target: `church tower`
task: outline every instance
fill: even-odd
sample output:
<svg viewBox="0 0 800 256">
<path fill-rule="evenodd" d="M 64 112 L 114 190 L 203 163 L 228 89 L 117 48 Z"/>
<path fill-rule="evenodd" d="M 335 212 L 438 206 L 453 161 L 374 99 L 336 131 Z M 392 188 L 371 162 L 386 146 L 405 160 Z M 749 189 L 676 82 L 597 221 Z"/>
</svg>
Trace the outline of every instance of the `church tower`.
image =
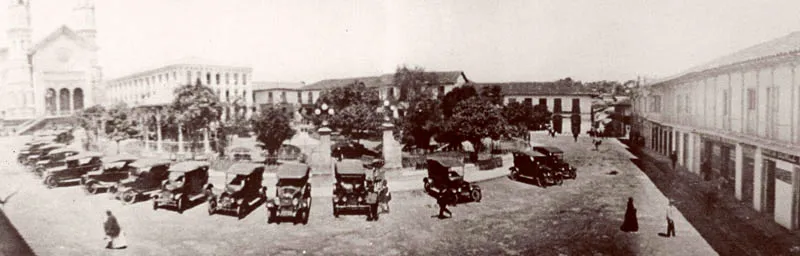
<svg viewBox="0 0 800 256">
<path fill-rule="evenodd" d="M 19 117 L 30 116 L 34 114 L 34 102 L 29 53 L 32 46 L 32 34 L 30 12 L 30 0 L 8 0 L 8 25 L 6 33 L 8 42 L 8 51 L 6 63 L 6 77 L 5 84 L 0 90 L 0 95 L 9 96 L 10 101 L 3 105 L 6 107 L 2 110 L 6 117 L 14 118 Z"/>
<path fill-rule="evenodd" d="M 95 16 L 94 1 L 92 0 L 78 0 L 78 3 L 75 8 L 73 12 L 75 21 L 73 25 L 75 32 L 86 40 L 94 45 L 95 44 L 96 36 Z"/>
<path fill-rule="evenodd" d="M 96 36 L 97 33 L 95 19 L 95 7 L 94 0 L 77 0 L 77 4 L 73 10 L 73 14 L 74 20 L 72 25 L 75 32 L 93 47 L 97 47 Z M 88 56 L 91 63 L 91 68 L 85 72 L 86 76 L 84 81 L 88 82 L 84 88 L 84 99 L 86 107 L 91 106 L 104 100 L 104 90 L 101 83 L 102 79 L 102 70 L 99 64 L 97 51 L 96 50 Z"/>
</svg>

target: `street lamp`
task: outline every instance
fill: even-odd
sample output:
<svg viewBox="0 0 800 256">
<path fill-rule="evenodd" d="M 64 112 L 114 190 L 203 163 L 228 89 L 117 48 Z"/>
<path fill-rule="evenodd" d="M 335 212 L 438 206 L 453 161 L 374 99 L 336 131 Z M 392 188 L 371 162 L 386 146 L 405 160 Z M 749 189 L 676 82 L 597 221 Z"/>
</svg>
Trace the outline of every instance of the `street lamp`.
<svg viewBox="0 0 800 256">
<path fill-rule="evenodd" d="M 391 123 L 391 121 L 394 117 L 394 112 L 398 110 L 397 106 L 391 104 L 389 100 L 384 100 L 383 102 L 383 106 L 378 108 L 377 111 L 384 114 L 384 123 Z"/>
<path fill-rule="evenodd" d="M 314 114 L 323 118 L 321 126 L 323 127 L 327 127 L 329 123 L 328 120 L 331 116 L 335 114 L 335 112 L 333 108 L 329 108 L 328 104 L 323 103 L 320 107 L 320 108 L 315 109 Z"/>
</svg>

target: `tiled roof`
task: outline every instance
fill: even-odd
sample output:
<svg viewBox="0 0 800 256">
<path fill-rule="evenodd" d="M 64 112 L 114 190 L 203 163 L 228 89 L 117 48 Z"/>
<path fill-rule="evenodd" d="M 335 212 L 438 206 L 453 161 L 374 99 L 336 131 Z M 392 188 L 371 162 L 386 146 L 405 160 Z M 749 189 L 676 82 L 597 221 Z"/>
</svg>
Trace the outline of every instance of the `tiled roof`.
<svg viewBox="0 0 800 256">
<path fill-rule="evenodd" d="M 655 81 L 653 84 L 675 79 L 688 74 L 694 73 L 738 63 L 790 54 L 800 51 L 800 31 L 796 31 L 785 36 L 752 46 L 725 56 L 716 59 L 705 64 L 694 67 L 675 75 Z"/>
<path fill-rule="evenodd" d="M 257 91 L 275 89 L 282 89 L 297 90 L 305 85 L 304 83 L 300 82 L 278 82 L 256 81 L 252 81 L 251 83 L 253 91 Z"/>
<path fill-rule="evenodd" d="M 520 95 L 518 96 L 530 95 L 597 95 L 597 93 L 577 85 L 558 84 L 554 82 L 510 82 L 506 83 L 468 83 L 475 87 L 479 93 L 483 87 L 499 86 L 501 89 L 504 96 Z"/>
<path fill-rule="evenodd" d="M 384 74 L 380 76 L 359 77 L 336 79 L 328 79 L 304 86 L 300 90 L 321 90 L 342 87 L 358 82 L 364 83 L 365 86 L 371 88 L 391 85 L 394 77 L 394 73 L 389 74 Z M 462 71 L 448 71 L 446 72 L 431 72 L 436 74 L 439 80 L 439 84 L 455 84 L 462 75 L 466 81 L 467 80 Z"/>
</svg>

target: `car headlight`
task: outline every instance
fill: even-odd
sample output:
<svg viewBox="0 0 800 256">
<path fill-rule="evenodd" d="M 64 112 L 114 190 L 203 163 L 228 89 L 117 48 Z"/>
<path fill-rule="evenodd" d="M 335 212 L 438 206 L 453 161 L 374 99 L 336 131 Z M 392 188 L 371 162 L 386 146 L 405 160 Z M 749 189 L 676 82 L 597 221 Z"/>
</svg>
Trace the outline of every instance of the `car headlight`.
<svg viewBox="0 0 800 256">
<path fill-rule="evenodd" d="M 274 197 L 276 198 L 273 198 L 273 202 L 275 205 L 279 205 L 280 203 L 280 199 L 278 197 Z"/>
<path fill-rule="evenodd" d="M 364 198 L 363 197 L 359 197 L 358 200 L 359 202 L 363 202 L 364 200 Z"/>
<path fill-rule="evenodd" d="M 343 202 L 347 202 L 347 197 L 343 197 L 342 200 Z"/>
<path fill-rule="evenodd" d="M 296 198 L 294 198 L 292 202 L 295 206 L 299 204 L 299 200 Z"/>
<path fill-rule="evenodd" d="M 461 193 L 462 192 L 462 188 L 460 186 L 457 190 L 458 193 Z"/>
<path fill-rule="evenodd" d="M 173 200 L 177 200 L 178 199 L 178 195 L 177 194 L 173 194 L 172 197 Z"/>
</svg>

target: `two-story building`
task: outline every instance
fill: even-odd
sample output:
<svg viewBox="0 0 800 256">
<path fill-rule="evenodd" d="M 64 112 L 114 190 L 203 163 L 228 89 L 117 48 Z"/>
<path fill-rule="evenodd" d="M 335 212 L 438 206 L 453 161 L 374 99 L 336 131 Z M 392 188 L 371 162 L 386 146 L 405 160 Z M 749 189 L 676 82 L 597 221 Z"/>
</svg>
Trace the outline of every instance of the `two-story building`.
<svg viewBox="0 0 800 256">
<path fill-rule="evenodd" d="M 321 92 L 327 89 L 331 89 L 339 87 L 344 87 L 356 83 L 362 83 L 368 88 L 374 88 L 378 90 L 381 100 L 389 99 L 393 99 L 399 96 L 400 92 L 400 88 L 394 85 L 394 73 L 377 76 L 373 76 L 322 80 L 318 82 L 301 87 L 302 94 L 306 96 L 304 103 L 309 104 L 313 104 L 318 99 Z M 461 71 L 449 71 L 445 72 L 430 72 L 436 75 L 438 83 L 428 85 L 428 87 L 435 96 L 446 94 L 454 88 L 469 82 L 465 74 Z"/>
<path fill-rule="evenodd" d="M 719 180 L 724 193 L 732 194 L 739 200 L 751 204 L 753 208 L 770 216 L 779 224 L 790 229 L 800 228 L 800 103 L 800 31 L 783 37 L 753 46 L 669 78 L 647 84 L 637 91 L 633 103 L 635 116 L 634 129 L 645 145 L 666 156 L 675 151 L 680 166 L 709 180 Z"/>
<path fill-rule="evenodd" d="M 313 94 L 305 94 L 299 89 L 306 84 L 299 82 L 276 82 L 254 81 L 252 82 L 253 94 L 253 101 L 257 111 L 268 106 L 277 105 L 285 107 L 293 111 L 301 106 L 300 105 L 314 103 L 308 99 L 313 99 Z"/>
</svg>

